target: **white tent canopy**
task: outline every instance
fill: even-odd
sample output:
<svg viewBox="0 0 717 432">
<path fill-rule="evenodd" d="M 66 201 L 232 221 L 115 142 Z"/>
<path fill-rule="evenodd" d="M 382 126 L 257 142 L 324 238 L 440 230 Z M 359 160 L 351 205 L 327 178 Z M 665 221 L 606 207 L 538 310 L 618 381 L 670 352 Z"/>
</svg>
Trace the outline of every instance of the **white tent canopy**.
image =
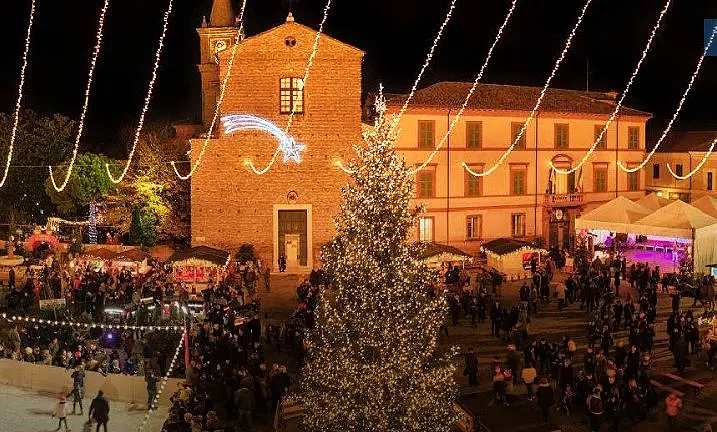
<svg viewBox="0 0 717 432">
<path fill-rule="evenodd" d="M 693 201 L 691 205 L 697 208 L 710 216 L 717 217 L 717 199 L 712 197 L 708 195 L 705 195 Z"/>
<path fill-rule="evenodd" d="M 704 228 L 717 223 L 717 219 L 690 205 L 680 200 L 676 200 L 666 206 L 635 222 L 631 227 L 631 231 L 638 234 L 655 236 L 674 237 L 684 239 L 693 239 L 693 230 Z"/>
<path fill-rule="evenodd" d="M 658 194 L 654 192 L 643 197 L 635 202 L 647 208 L 652 211 L 655 211 L 671 203 L 670 199 L 663 198 L 657 195 Z"/>
<path fill-rule="evenodd" d="M 630 225 L 636 221 L 651 214 L 651 210 L 622 196 L 620 196 L 583 215 L 575 220 L 575 226 L 577 230 L 583 229 L 594 230 L 603 230 L 626 233 L 630 231 Z"/>
</svg>

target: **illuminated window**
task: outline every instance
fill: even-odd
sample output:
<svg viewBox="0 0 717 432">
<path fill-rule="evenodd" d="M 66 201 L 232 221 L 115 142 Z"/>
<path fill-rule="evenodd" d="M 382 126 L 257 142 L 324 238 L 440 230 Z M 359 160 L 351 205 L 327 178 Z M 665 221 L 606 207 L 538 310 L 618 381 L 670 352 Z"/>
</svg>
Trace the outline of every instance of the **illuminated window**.
<svg viewBox="0 0 717 432">
<path fill-rule="evenodd" d="M 470 121 L 466 123 L 466 148 L 475 149 L 480 149 L 482 146 L 482 122 L 478 121 Z"/>
<path fill-rule="evenodd" d="M 554 124 L 554 139 L 555 149 L 568 149 L 569 145 L 569 124 Z"/>
<path fill-rule="evenodd" d="M 425 149 L 433 149 L 435 146 L 435 121 L 418 120 L 418 131 L 419 135 L 418 148 Z"/>
<path fill-rule="evenodd" d="M 416 179 L 416 192 L 418 198 L 430 198 L 434 197 L 434 193 L 435 173 L 431 170 L 423 170 L 417 174 Z"/>
<path fill-rule="evenodd" d="M 522 213 L 517 214 L 511 214 L 511 233 L 513 237 L 521 237 L 525 236 L 526 230 L 526 214 Z"/>
<path fill-rule="evenodd" d="M 434 217 L 423 217 L 419 219 L 419 240 L 422 242 L 434 242 Z"/>
<path fill-rule="evenodd" d="M 290 77 L 280 79 L 280 114 L 290 114 L 293 106 L 295 114 L 304 114 L 304 99 L 303 82 L 302 78 Z"/>
<path fill-rule="evenodd" d="M 639 142 L 640 128 L 635 126 L 635 127 L 630 126 L 632 127 L 628 127 L 628 149 L 640 149 Z"/>
<path fill-rule="evenodd" d="M 525 123 L 519 123 L 515 122 L 511 124 L 511 145 L 515 141 L 523 127 Z M 526 149 L 526 141 L 527 129 L 523 134 L 520 139 L 516 144 L 514 148 L 519 149 Z"/>
<path fill-rule="evenodd" d="M 473 215 L 471 216 L 467 216 L 466 221 L 466 238 L 470 240 L 478 239 L 482 238 L 482 216 L 478 215 Z"/>
<path fill-rule="evenodd" d="M 602 136 L 598 142 L 596 149 L 606 149 L 607 147 L 607 136 L 608 132 L 606 131 Z M 595 125 L 594 128 L 594 142 L 597 141 L 604 127 L 604 125 Z"/>
</svg>

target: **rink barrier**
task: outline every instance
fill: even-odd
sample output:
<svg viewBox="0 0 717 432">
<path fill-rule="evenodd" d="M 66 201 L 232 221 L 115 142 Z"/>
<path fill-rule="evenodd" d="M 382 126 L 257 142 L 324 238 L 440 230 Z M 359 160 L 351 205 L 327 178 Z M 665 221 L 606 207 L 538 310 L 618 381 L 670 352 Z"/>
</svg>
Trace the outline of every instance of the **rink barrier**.
<svg viewBox="0 0 717 432">
<path fill-rule="evenodd" d="M 68 394 L 72 391 L 73 382 L 71 375 L 73 369 L 67 370 L 54 366 L 15 361 L 8 359 L 0 359 L 0 384 L 17 387 L 56 396 L 62 393 Z M 144 377 L 115 374 L 109 374 L 105 377 L 98 372 L 86 371 L 84 394 L 85 409 L 89 409 L 89 403 L 97 394 L 100 389 L 109 400 L 143 405 L 147 405 L 148 395 Z M 169 399 L 183 379 L 175 378 L 169 378 L 165 390 L 159 397 L 158 406 L 163 407 L 169 405 Z"/>
</svg>

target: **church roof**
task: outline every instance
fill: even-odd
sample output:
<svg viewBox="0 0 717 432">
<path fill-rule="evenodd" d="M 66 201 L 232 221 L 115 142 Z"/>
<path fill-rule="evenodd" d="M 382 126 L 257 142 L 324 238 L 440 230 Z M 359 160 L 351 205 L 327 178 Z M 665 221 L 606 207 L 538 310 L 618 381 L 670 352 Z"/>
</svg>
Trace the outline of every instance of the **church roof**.
<svg viewBox="0 0 717 432">
<path fill-rule="evenodd" d="M 480 83 L 468 103 L 467 109 L 506 111 L 531 111 L 539 97 L 542 88 L 538 87 Z M 616 105 L 616 95 L 612 93 L 593 92 L 565 89 L 549 88 L 540 109 L 544 112 L 592 114 L 599 115 L 611 115 Z M 416 91 L 409 107 L 422 108 L 456 109 L 462 105 L 472 85 L 471 82 L 446 82 L 437 83 Z M 619 112 L 620 115 L 627 116 L 652 117 L 650 113 L 623 106 Z M 387 100 L 388 105 L 402 105 L 406 99 L 408 95 L 401 95 Z"/>
<path fill-rule="evenodd" d="M 231 0 L 214 0 L 212 6 L 210 18 L 210 27 L 230 27 L 235 25 L 235 16 Z"/>
</svg>

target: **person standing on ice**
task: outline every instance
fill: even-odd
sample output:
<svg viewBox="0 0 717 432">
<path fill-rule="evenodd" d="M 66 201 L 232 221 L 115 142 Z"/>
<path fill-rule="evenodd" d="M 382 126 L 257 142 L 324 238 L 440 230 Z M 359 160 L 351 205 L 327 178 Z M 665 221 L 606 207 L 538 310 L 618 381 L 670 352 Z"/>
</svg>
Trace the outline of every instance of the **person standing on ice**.
<svg viewBox="0 0 717 432">
<path fill-rule="evenodd" d="M 56 431 L 60 431 L 63 423 L 65 427 L 65 431 L 68 432 L 70 431 L 66 418 L 69 408 L 66 402 L 66 396 L 61 395 L 58 399 L 52 412 L 52 418 L 58 417 L 59 419 L 58 426 Z"/>
</svg>

